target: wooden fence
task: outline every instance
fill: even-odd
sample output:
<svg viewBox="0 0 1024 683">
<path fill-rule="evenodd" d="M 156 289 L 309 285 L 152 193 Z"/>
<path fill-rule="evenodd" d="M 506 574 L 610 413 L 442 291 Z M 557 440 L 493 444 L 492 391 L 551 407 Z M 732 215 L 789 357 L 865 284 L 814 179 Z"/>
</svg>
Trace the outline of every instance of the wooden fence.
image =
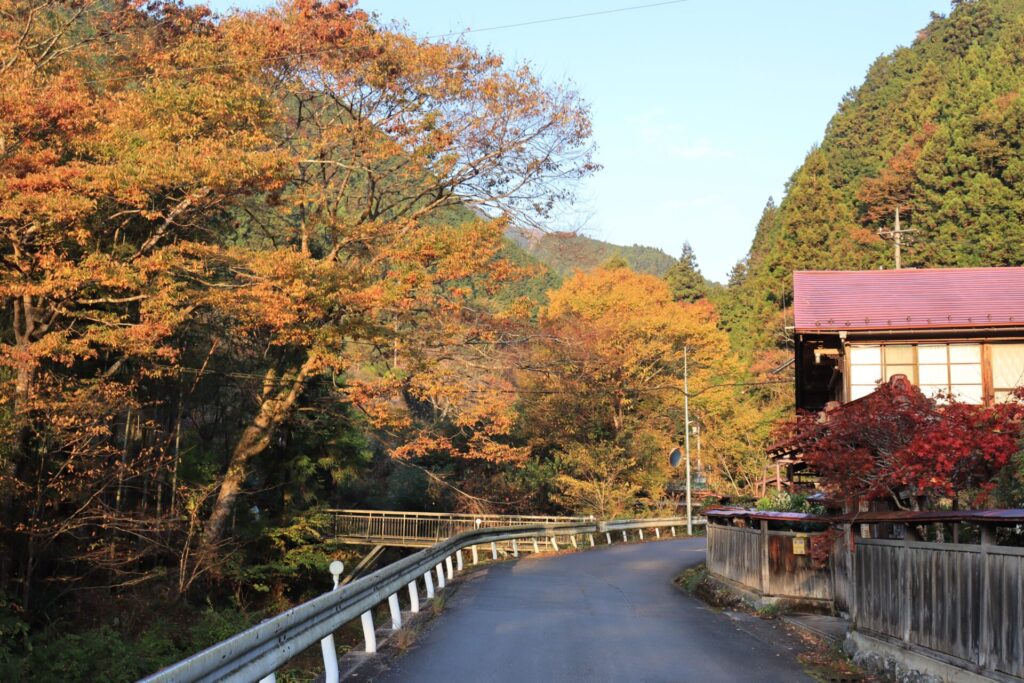
<svg viewBox="0 0 1024 683">
<path fill-rule="evenodd" d="M 854 554 L 854 629 L 926 650 L 957 665 L 989 675 L 995 673 L 1024 679 L 1024 549 L 990 544 L 985 533 L 981 544 L 961 544 L 858 538 Z"/>
<path fill-rule="evenodd" d="M 762 546 L 760 530 L 712 524 L 707 527 L 708 542 L 707 549 L 707 566 L 711 573 L 730 580 L 745 587 L 760 591 L 762 587 L 762 573 L 761 566 Z"/>
<path fill-rule="evenodd" d="M 831 602 L 837 611 L 849 612 L 855 630 L 997 680 L 1024 682 L 1024 548 L 996 545 L 994 524 L 981 522 L 979 543 L 942 543 L 919 541 L 910 526 L 899 525 L 903 539 L 851 537 L 849 524 L 836 524 L 843 532 L 833 548 L 828 569 L 816 569 L 807 555 L 793 553 L 793 541 L 800 533 L 770 529 L 768 520 L 747 517 L 746 527 L 709 523 L 707 564 L 711 574 L 766 596 Z"/>
<path fill-rule="evenodd" d="M 810 535 L 788 531 L 768 530 L 766 521 L 762 521 L 757 529 L 713 524 L 708 524 L 708 569 L 714 575 L 727 579 L 764 596 L 816 601 L 831 601 L 833 596 L 831 569 L 815 568 L 809 554 L 794 554 L 794 540 L 803 536 L 805 548 L 809 547 Z"/>
</svg>

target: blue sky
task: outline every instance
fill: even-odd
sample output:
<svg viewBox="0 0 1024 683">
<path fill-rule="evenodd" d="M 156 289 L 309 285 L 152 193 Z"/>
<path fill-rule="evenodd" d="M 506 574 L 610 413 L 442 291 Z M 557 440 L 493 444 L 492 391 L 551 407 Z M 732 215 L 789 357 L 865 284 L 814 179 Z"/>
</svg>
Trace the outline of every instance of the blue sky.
<svg viewBox="0 0 1024 683">
<path fill-rule="evenodd" d="M 588 217 L 583 233 L 612 243 L 654 245 L 677 257 L 684 241 L 692 243 L 704 275 L 723 282 L 732 265 L 748 251 L 757 220 L 769 195 L 781 199 L 785 182 L 822 134 L 843 93 L 860 84 L 871 61 L 901 45 L 909 45 L 933 12 L 949 12 L 949 0 L 691 0 L 632 11 L 466 35 L 471 44 L 494 50 L 512 63 L 527 61 L 550 82 L 572 81 L 591 106 L 599 161 L 605 168 L 581 188 L 581 213 Z M 428 36 L 651 3 L 658 0 L 522 0 L 516 3 L 487 0 L 362 0 L 358 5 L 388 21 L 402 21 L 412 33 Z M 267 2 L 215 0 L 214 9 L 262 6 Z"/>
</svg>

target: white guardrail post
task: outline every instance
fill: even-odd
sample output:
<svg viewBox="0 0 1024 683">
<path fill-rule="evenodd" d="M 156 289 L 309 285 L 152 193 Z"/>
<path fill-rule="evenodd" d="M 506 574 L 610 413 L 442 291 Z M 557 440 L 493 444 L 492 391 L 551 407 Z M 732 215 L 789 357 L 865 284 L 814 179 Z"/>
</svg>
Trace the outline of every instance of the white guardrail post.
<svg viewBox="0 0 1024 683">
<path fill-rule="evenodd" d="M 625 541 L 629 530 L 652 529 L 660 539 L 660 528 L 668 527 L 675 535 L 675 527 L 686 523 L 682 518 L 651 519 L 640 520 L 553 522 L 542 521 L 505 527 L 486 527 L 478 520 L 476 528 L 456 535 L 406 557 L 341 587 L 340 579 L 344 566 L 337 560 L 329 567 L 334 580 L 334 589 L 269 619 L 143 679 L 140 683 L 252 683 L 275 683 L 277 670 L 297 654 L 320 642 L 327 683 L 338 682 L 339 670 L 333 633 L 339 628 L 357 619 L 361 621 L 367 654 L 378 651 L 372 610 L 386 601 L 389 605 L 391 630 L 401 629 L 402 620 L 398 594 L 403 588 L 408 589 L 411 612 L 421 611 L 417 580 L 422 576 L 428 600 L 435 597 L 434 573 L 441 589 L 454 577 L 453 556 L 460 571 L 463 567 L 461 550 L 471 548 L 474 563 L 478 562 L 477 546 L 491 543 L 492 559 L 497 559 L 497 543 L 512 543 L 513 553 L 518 555 L 519 541 L 531 540 L 535 551 L 539 551 L 538 539 L 548 539 L 553 549 L 559 550 L 557 537 L 568 537 L 575 548 L 577 535 L 587 534 L 593 547 L 595 533 L 603 533 L 610 545 L 613 532 L 621 532 Z"/>
<path fill-rule="evenodd" d="M 365 644 L 365 652 L 372 654 L 377 652 L 377 647 L 375 629 L 372 616 L 372 611 L 367 611 L 361 614 L 361 621 Z"/>
<path fill-rule="evenodd" d="M 321 648 L 325 669 L 325 683 L 339 683 L 340 679 L 339 666 L 337 657 L 337 653 L 333 632 L 321 640 Z M 332 576 L 333 582 L 333 586 L 332 590 L 338 590 L 341 576 L 344 570 L 344 565 L 341 561 L 335 560 L 330 563 L 329 570 Z"/>
<path fill-rule="evenodd" d="M 391 625 L 393 632 L 402 628 L 402 618 L 397 593 L 393 593 L 388 599 L 391 619 Z"/>
<path fill-rule="evenodd" d="M 410 598 L 410 611 L 414 613 L 419 613 L 419 597 L 417 584 L 415 579 L 408 583 L 408 590 Z"/>
</svg>

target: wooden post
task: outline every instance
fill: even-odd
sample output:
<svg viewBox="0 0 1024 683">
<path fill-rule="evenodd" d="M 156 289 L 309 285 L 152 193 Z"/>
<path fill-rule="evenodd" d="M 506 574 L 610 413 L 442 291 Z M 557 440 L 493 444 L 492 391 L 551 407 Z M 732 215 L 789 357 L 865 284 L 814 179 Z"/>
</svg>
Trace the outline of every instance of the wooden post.
<svg viewBox="0 0 1024 683">
<path fill-rule="evenodd" d="M 762 552 L 761 563 L 761 589 L 762 595 L 769 596 L 770 581 L 769 543 L 768 528 L 768 520 L 761 519 L 760 522 L 760 528 Z"/>
<path fill-rule="evenodd" d="M 911 554 L 909 544 L 910 539 L 909 524 L 903 536 L 903 540 L 901 548 L 903 564 L 902 589 L 902 603 L 900 611 L 902 640 L 909 645 L 912 620 L 911 608 L 912 604 L 911 596 L 912 576 L 912 569 Z"/>
<path fill-rule="evenodd" d="M 979 634 L 978 665 L 984 669 L 991 668 L 991 652 L 993 647 L 994 635 L 990 627 L 990 615 L 993 597 L 990 579 L 988 547 L 996 543 L 995 529 L 991 524 L 980 523 L 981 536 L 980 543 L 980 570 L 981 582 L 979 620 Z"/>
</svg>

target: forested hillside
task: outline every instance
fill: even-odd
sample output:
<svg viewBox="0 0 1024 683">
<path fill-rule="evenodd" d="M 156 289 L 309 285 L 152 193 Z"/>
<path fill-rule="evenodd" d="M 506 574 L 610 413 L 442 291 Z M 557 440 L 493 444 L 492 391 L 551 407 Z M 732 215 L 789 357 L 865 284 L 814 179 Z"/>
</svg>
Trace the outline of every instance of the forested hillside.
<svg viewBox="0 0 1024 683">
<path fill-rule="evenodd" d="M 881 57 L 869 68 L 864 83 L 845 95 L 823 138 L 789 180 L 785 197 L 778 205 L 770 201 L 763 212 L 749 255 L 732 270 L 727 297 L 720 299 L 722 316 L 734 342 L 749 359 L 785 347 L 785 308 L 790 302 L 792 270 L 893 267 L 893 246 L 877 234 L 879 228 L 892 228 L 898 208 L 903 229 L 910 228 L 903 251 L 903 267 L 987 266 L 1024 264 L 1024 99 L 1024 4 L 1017 0 L 958 1 L 948 17 L 934 16 L 910 46 Z"/>
<path fill-rule="evenodd" d="M 663 277 L 677 260 L 657 248 L 639 245 L 619 246 L 574 232 L 557 232 L 515 229 L 509 232 L 510 238 L 535 258 L 545 264 L 559 275 L 571 275 L 575 270 L 590 271 L 614 259 L 621 259 L 633 270 Z"/>
</svg>

